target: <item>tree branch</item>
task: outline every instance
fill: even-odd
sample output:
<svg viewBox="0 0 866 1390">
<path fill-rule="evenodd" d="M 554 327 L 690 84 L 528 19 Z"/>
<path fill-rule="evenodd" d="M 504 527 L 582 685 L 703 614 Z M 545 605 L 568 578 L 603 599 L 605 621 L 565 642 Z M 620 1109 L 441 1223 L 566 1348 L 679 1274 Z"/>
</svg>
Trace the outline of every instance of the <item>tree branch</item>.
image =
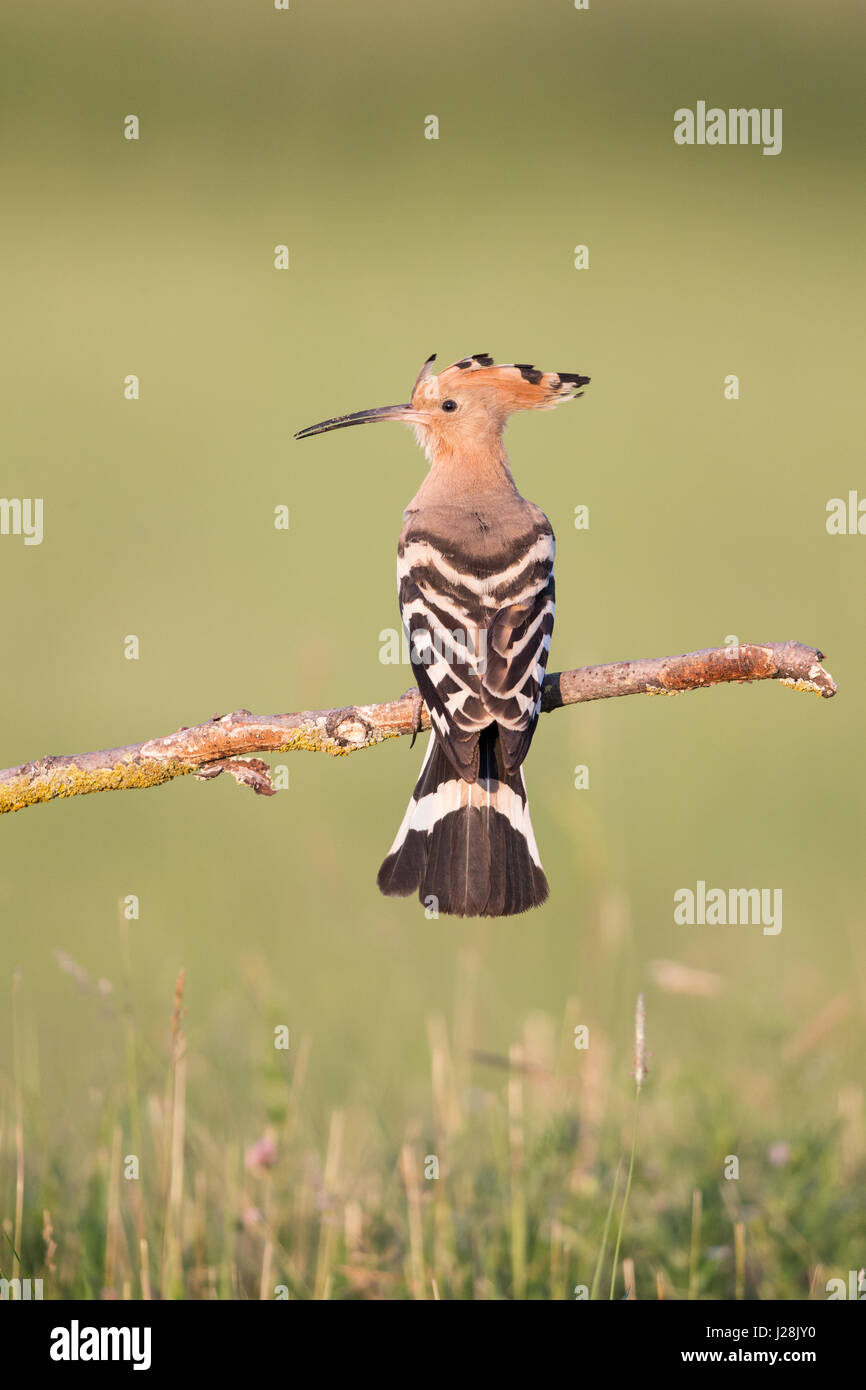
<svg viewBox="0 0 866 1390">
<path fill-rule="evenodd" d="M 190 773 L 206 780 L 226 771 L 261 794 L 274 794 L 266 763 L 248 754 L 302 750 L 343 755 L 413 731 L 418 692 L 409 691 L 396 702 L 258 717 L 245 710 L 214 717 L 207 723 L 137 744 L 73 756 L 49 756 L 0 772 L 0 814 L 50 800 L 99 791 L 151 787 Z M 670 657 L 622 662 L 547 675 L 541 708 L 545 713 L 567 705 L 634 694 L 672 695 L 721 683 L 775 679 L 792 688 L 831 698 L 838 687 L 822 665 L 823 653 L 795 642 L 716 648 Z M 430 728 L 429 715 L 422 709 L 421 729 Z"/>
</svg>

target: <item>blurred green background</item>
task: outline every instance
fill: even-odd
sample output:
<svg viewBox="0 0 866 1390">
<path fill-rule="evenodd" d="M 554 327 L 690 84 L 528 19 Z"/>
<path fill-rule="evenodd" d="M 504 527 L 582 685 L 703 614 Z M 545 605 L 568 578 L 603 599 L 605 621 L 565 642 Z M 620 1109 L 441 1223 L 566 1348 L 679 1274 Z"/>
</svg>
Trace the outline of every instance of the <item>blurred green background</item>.
<svg viewBox="0 0 866 1390">
<path fill-rule="evenodd" d="M 505 1055 L 529 1015 L 574 1016 L 613 1040 L 615 1083 L 628 1085 L 634 995 L 646 989 L 655 1094 L 683 1070 L 741 1134 L 786 1140 L 795 1126 L 832 1136 L 842 1093 L 861 1117 L 866 987 L 863 842 L 864 537 L 826 535 L 826 501 L 862 488 L 864 11 L 853 3 L 595 4 L 443 1 L 435 7 L 294 0 L 286 14 L 260 3 L 38 6 L 4 6 L 4 431 L 3 496 L 45 498 L 44 544 L 0 537 L 4 664 L 0 765 L 136 741 L 242 706 L 261 713 L 389 699 L 411 684 L 409 671 L 380 663 L 380 631 L 398 626 L 394 572 L 400 517 L 426 466 L 408 431 L 382 427 L 293 443 L 294 430 L 332 414 L 405 399 L 422 360 L 436 349 L 442 365 L 472 350 L 592 376 L 584 400 L 550 415 L 516 417 L 506 439 L 518 486 L 548 513 L 558 537 L 558 613 L 550 669 L 747 641 L 797 639 L 822 648 L 841 693 L 825 703 L 766 683 L 666 700 L 631 699 L 564 710 L 541 721 L 527 768 L 534 823 L 552 893 L 548 906 L 502 922 L 427 921 L 418 903 L 382 900 L 374 877 L 403 813 L 422 754 L 402 739 L 349 759 L 291 755 L 289 789 L 268 801 L 224 779 L 53 803 L 5 818 L 0 830 L 0 1095 L 11 1114 L 10 979 L 18 966 L 22 1086 L 40 1102 L 27 1150 L 96 1143 L 121 1044 L 115 1017 L 80 994 L 52 957 L 57 947 L 120 994 L 122 898 L 140 896 L 141 919 L 129 924 L 134 1018 L 156 1056 L 165 1051 L 175 976 L 185 966 L 190 1113 L 228 1143 L 256 1137 L 268 1114 L 258 1083 L 278 1021 L 311 1042 L 306 1096 L 312 1133 L 324 1140 L 334 1106 L 366 1106 L 393 1145 L 429 1092 L 428 1015 L 451 1019 L 473 962 L 472 1046 Z M 695 103 L 784 108 L 784 149 L 676 147 L 672 112 Z M 672 893 L 696 883 L 784 889 L 784 930 L 675 926 Z M 661 989 L 652 963 L 660 958 L 719 973 L 723 989 L 711 1000 Z M 816 1040 L 784 1067 L 782 1052 L 818 1019 Z M 701 1136 L 686 1090 L 672 1124 Z M 124 660 L 125 635 L 140 637 L 141 660 Z M 276 244 L 290 246 L 290 270 L 273 269 Z M 140 376 L 141 400 L 123 399 L 127 374 Z M 740 376 L 740 400 L 723 399 L 726 374 Z M 590 766 L 590 790 L 574 790 L 575 765 Z M 128 113 L 142 122 L 139 142 L 122 138 Z M 291 508 L 289 532 L 273 529 L 277 504 Z M 590 530 L 573 529 L 576 505 L 590 506 Z M 576 244 L 589 245 L 590 269 L 573 269 Z M 439 116 L 439 140 L 424 139 L 426 115 Z M 563 1063 L 579 1086 L 582 1053 Z M 707 1166 L 723 1159 L 705 1130 Z"/>
</svg>

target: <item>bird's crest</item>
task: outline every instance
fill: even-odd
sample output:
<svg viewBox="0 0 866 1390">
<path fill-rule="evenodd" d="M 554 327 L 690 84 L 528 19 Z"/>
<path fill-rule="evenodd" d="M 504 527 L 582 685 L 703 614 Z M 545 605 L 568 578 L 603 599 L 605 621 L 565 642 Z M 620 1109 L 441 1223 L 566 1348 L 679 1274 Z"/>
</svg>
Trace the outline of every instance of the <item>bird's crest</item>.
<svg viewBox="0 0 866 1390">
<path fill-rule="evenodd" d="M 497 364 L 488 353 L 475 353 L 457 361 L 437 374 L 432 371 L 435 354 L 426 361 L 415 384 L 412 402 L 417 408 L 429 407 L 448 397 L 452 390 L 475 390 L 497 400 L 506 413 L 523 409 L 551 409 L 563 402 L 580 396 L 591 378 L 574 373 L 562 372 L 545 372 L 528 363 Z"/>
</svg>

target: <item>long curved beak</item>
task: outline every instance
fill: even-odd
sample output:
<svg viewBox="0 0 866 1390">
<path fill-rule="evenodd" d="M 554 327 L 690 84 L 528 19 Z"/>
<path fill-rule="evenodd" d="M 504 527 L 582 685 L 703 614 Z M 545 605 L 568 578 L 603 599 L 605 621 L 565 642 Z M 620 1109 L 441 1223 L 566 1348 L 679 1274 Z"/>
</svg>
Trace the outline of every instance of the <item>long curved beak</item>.
<svg viewBox="0 0 866 1390">
<path fill-rule="evenodd" d="M 346 427 L 372 422 L 393 420 L 416 425 L 427 423 L 426 416 L 421 412 L 415 411 L 409 403 L 370 409 L 332 418 L 305 428 L 297 432 L 293 438 L 300 439 Z"/>
</svg>

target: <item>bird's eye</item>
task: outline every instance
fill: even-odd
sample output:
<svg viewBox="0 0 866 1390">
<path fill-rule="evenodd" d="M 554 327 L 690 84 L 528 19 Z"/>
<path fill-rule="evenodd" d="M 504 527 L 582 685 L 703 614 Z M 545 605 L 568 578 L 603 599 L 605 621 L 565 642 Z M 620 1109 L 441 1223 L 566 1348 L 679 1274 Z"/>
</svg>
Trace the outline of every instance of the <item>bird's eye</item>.
<svg viewBox="0 0 866 1390">
<path fill-rule="evenodd" d="M 441 409 L 446 412 L 452 412 L 458 409 L 458 403 L 454 400 L 449 398 L 442 402 Z"/>
</svg>

